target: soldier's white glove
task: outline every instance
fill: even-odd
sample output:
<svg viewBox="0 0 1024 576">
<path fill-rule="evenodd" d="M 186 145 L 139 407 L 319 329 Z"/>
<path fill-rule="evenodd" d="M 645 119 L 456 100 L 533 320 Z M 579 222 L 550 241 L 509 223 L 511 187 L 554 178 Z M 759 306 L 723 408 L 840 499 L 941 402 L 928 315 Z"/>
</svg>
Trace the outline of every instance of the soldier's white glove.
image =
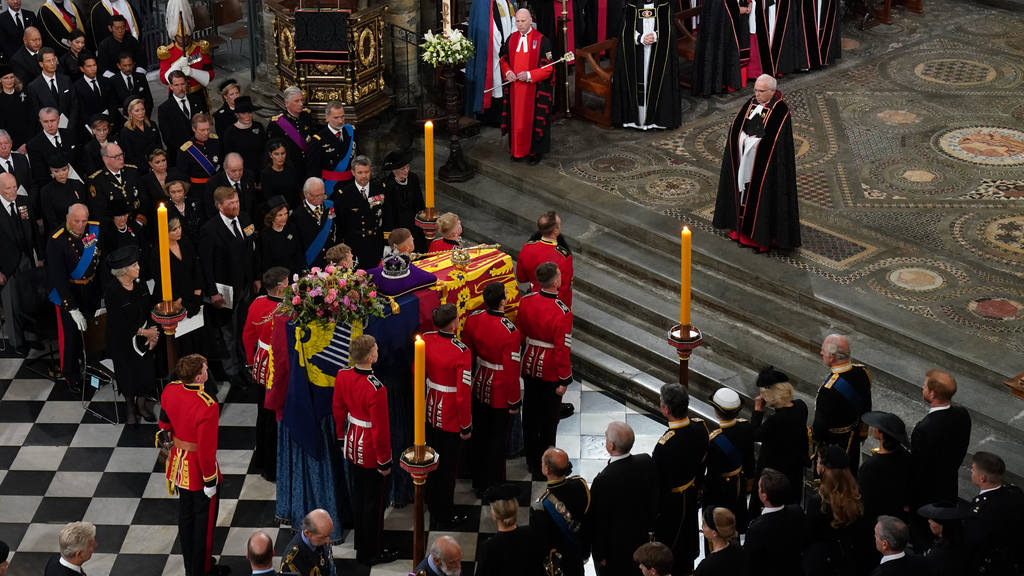
<svg viewBox="0 0 1024 576">
<path fill-rule="evenodd" d="M 212 499 L 216 495 L 217 491 L 217 485 L 211 486 L 205 486 L 203 490 L 206 496 Z"/>
<path fill-rule="evenodd" d="M 81 311 L 77 309 L 70 311 L 70 314 L 81 332 L 85 332 L 88 326 L 85 318 Z"/>
<path fill-rule="evenodd" d="M 189 67 L 189 73 L 190 77 L 198 82 L 205 87 L 209 84 L 210 80 L 210 73 L 207 71 Z"/>
</svg>

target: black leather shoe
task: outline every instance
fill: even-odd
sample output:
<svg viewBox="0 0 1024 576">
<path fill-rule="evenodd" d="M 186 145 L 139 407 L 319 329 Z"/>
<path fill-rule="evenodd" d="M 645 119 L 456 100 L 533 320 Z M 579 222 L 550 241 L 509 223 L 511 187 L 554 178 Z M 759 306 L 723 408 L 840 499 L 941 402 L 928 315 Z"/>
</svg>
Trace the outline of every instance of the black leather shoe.
<svg viewBox="0 0 1024 576">
<path fill-rule="evenodd" d="M 459 527 L 468 520 L 468 515 L 461 515 L 455 514 L 450 521 L 445 522 L 439 521 L 435 522 L 431 522 L 430 530 L 450 530 Z"/>
<path fill-rule="evenodd" d="M 385 548 L 380 554 L 364 563 L 370 566 L 375 566 L 375 565 L 388 563 L 396 559 L 400 553 L 400 549 L 391 549 Z"/>
<path fill-rule="evenodd" d="M 570 403 L 561 403 L 560 408 L 559 419 L 564 419 L 569 417 L 574 414 L 574 405 Z"/>
<path fill-rule="evenodd" d="M 519 162 L 523 160 L 523 158 L 519 158 L 510 155 L 510 161 L 513 162 Z"/>
<path fill-rule="evenodd" d="M 82 392 L 82 383 L 79 381 L 68 381 L 68 387 L 72 393 L 78 394 Z"/>
<path fill-rule="evenodd" d="M 530 156 L 529 164 L 530 166 L 534 166 L 540 163 L 542 159 L 542 154 L 536 154 Z"/>
<path fill-rule="evenodd" d="M 15 352 L 21 356 L 27 357 L 29 353 L 30 349 L 28 344 L 23 343 L 23 344 L 14 347 Z"/>
<path fill-rule="evenodd" d="M 207 572 L 205 576 L 226 576 L 231 573 L 231 569 L 227 566 L 216 564 L 212 564 L 209 572 Z"/>
</svg>

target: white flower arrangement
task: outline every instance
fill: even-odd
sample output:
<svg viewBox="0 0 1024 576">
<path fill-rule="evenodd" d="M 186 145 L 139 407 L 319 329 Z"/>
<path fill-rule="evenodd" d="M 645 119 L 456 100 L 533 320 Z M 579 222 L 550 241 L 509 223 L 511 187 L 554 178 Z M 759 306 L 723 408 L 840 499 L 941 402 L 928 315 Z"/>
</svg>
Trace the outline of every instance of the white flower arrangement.
<svg viewBox="0 0 1024 576">
<path fill-rule="evenodd" d="M 471 41 L 467 38 L 457 29 L 453 29 L 446 35 L 435 35 L 429 30 L 424 37 L 425 42 L 419 46 L 423 49 L 422 59 L 433 66 L 453 66 L 467 61 L 474 51 Z"/>
</svg>

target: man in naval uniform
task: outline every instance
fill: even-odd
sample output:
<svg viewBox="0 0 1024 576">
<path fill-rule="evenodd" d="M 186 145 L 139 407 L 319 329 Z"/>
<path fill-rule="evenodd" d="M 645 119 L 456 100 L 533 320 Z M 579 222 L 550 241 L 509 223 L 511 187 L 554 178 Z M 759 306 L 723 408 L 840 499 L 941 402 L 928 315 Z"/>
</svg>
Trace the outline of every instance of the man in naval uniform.
<svg viewBox="0 0 1024 576">
<path fill-rule="evenodd" d="M 330 538 L 333 528 L 333 522 L 328 512 L 322 509 L 315 509 L 305 516 L 302 523 L 301 532 L 295 535 L 286 548 L 281 563 L 281 573 L 294 573 L 300 576 L 330 576 L 334 574 L 333 556 Z"/>
<path fill-rule="evenodd" d="M 303 91 L 295 85 L 285 89 L 283 96 L 285 103 L 285 109 L 284 113 L 274 116 L 268 126 L 268 138 L 278 138 L 284 140 L 287 151 L 287 157 L 298 170 L 304 169 L 307 165 L 306 157 L 314 134 L 314 119 L 309 109 L 303 107 Z"/>
<path fill-rule="evenodd" d="M 971 470 L 971 481 L 981 492 L 971 501 L 971 514 L 964 522 L 967 545 L 973 551 L 967 574 L 990 575 L 1010 575 L 1019 573 L 1016 568 L 1021 558 L 1020 544 L 1022 536 L 1021 519 L 1024 515 L 1024 495 L 1017 486 L 1004 484 L 1005 466 L 1003 459 L 992 453 L 980 451 L 973 455 Z"/>
<path fill-rule="evenodd" d="M 84 368 L 85 354 L 82 337 L 88 326 L 87 318 L 92 318 L 100 303 L 102 296 L 101 286 L 96 274 L 101 261 L 99 245 L 99 223 L 88 219 L 90 210 L 82 204 L 74 204 L 68 209 L 65 226 L 54 232 L 48 242 L 46 251 L 47 279 L 50 289 L 49 299 L 56 305 L 59 330 L 61 334 L 59 341 L 61 369 L 72 393 L 80 393 Z"/>
<path fill-rule="evenodd" d="M 765 252 L 772 248 L 793 248 L 801 246 L 794 143 L 789 107 L 776 90 L 776 79 L 763 74 L 754 84 L 754 98 L 742 106 L 729 131 L 723 157 L 713 223 L 716 228 L 729 230 L 730 238 L 759 252 Z"/>
<path fill-rule="evenodd" d="M 814 419 L 811 428 L 812 439 L 822 446 L 837 445 L 848 452 L 850 459 L 850 472 L 856 477 L 859 466 L 861 445 L 867 437 L 869 427 L 861 422 L 861 415 L 872 410 L 871 393 L 872 383 L 870 375 L 864 366 L 852 364 L 850 357 L 850 346 L 846 337 L 835 333 L 825 338 L 821 350 L 824 364 L 831 368 L 831 374 L 820 387 L 815 400 Z"/>
<path fill-rule="evenodd" d="M 555 262 L 561 273 L 561 284 L 558 290 L 558 299 L 571 309 L 572 301 L 573 259 L 568 244 L 561 235 L 562 225 L 560 216 L 553 210 L 541 215 L 537 222 L 538 230 L 523 247 L 518 257 L 516 265 L 516 280 L 522 285 L 529 284 L 529 293 L 541 290 L 536 278 L 536 267 L 545 262 Z"/>
<path fill-rule="evenodd" d="M 693 570 L 693 561 L 699 554 L 698 516 L 699 512 L 698 493 L 703 487 L 705 464 L 709 449 L 709 432 L 706 423 L 702 418 L 688 418 L 689 395 L 685 387 L 677 383 L 663 385 L 660 392 L 660 403 L 662 415 L 669 421 L 669 429 L 662 435 L 654 449 L 652 456 L 658 471 L 658 481 L 657 494 L 660 512 L 655 530 L 657 540 L 669 546 L 673 555 L 673 574 L 690 574 Z"/>
<path fill-rule="evenodd" d="M 653 129 L 675 129 L 681 124 L 681 102 L 678 78 L 678 59 L 676 34 L 669 0 L 626 0 L 621 30 L 617 30 L 618 43 L 613 82 L 612 124 L 619 126 L 644 130 Z"/>
<path fill-rule="evenodd" d="M 180 149 L 177 154 L 177 168 L 189 178 L 190 184 L 189 195 L 201 201 L 204 207 L 205 219 L 215 217 L 215 212 L 210 211 L 212 204 L 208 196 L 212 196 L 215 189 L 207 190 L 206 185 L 212 176 L 218 172 L 224 159 L 223 151 L 218 137 L 211 133 L 211 123 L 208 115 L 204 113 L 197 113 L 192 118 L 193 137 L 181 145 Z"/>
<path fill-rule="evenodd" d="M 165 24 L 167 33 L 174 41 L 168 46 L 157 47 L 157 55 L 160 61 L 160 78 L 163 83 L 170 85 L 169 73 L 175 70 L 182 72 L 188 79 L 188 94 L 200 93 L 209 107 L 209 97 L 206 88 L 215 76 L 209 44 L 205 39 L 194 43 L 191 36 L 194 30 L 194 20 L 190 3 L 186 0 L 169 0 L 165 10 L 166 17 Z"/>
<path fill-rule="evenodd" d="M 585 563 L 590 554 L 589 532 L 585 529 L 585 520 L 590 507 L 590 492 L 586 481 L 578 475 L 566 477 L 571 471 L 571 464 L 565 451 L 556 447 L 550 447 L 543 453 L 540 470 L 547 480 L 546 490 L 531 507 L 529 524 L 538 542 L 544 543 L 543 557 L 550 560 L 552 551 L 561 555 L 561 569 L 564 576 L 583 576 Z"/>
<path fill-rule="evenodd" d="M 307 155 L 307 166 L 308 176 L 320 178 L 324 181 L 325 188 L 328 195 L 341 190 L 353 181 L 352 164 L 356 154 L 356 147 L 353 127 L 345 123 L 345 112 L 343 104 L 335 99 L 327 103 L 325 114 L 328 126 L 315 135 L 310 143 Z"/>
<path fill-rule="evenodd" d="M 725 507 L 735 514 L 737 533 L 745 533 L 747 522 L 747 494 L 752 490 L 755 468 L 753 430 L 747 419 L 738 418 L 743 402 L 739 395 L 731 388 L 720 388 L 709 400 L 719 421 L 719 428 L 711 433 L 707 456 L 707 465 L 702 502 L 702 508 Z"/>
<path fill-rule="evenodd" d="M 350 183 L 333 194 L 336 212 L 340 217 L 340 221 L 337 225 L 339 240 L 349 246 L 360 267 L 368 269 L 381 262 L 384 247 L 393 227 L 392 212 L 384 192 L 383 184 L 378 181 L 371 181 L 371 162 L 367 156 L 356 156 L 352 161 L 352 173 L 354 178 Z"/>
<path fill-rule="evenodd" d="M 125 164 L 123 151 L 117 143 L 108 142 L 100 145 L 101 155 L 105 168 L 89 175 L 89 184 L 90 202 L 99 219 L 102 211 L 101 222 L 105 223 L 107 207 L 110 203 L 123 199 L 132 205 L 134 218 L 143 227 L 147 222 L 146 214 L 150 214 L 148 203 L 142 202 L 147 199 L 139 190 L 140 179 L 135 165 Z"/>
</svg>

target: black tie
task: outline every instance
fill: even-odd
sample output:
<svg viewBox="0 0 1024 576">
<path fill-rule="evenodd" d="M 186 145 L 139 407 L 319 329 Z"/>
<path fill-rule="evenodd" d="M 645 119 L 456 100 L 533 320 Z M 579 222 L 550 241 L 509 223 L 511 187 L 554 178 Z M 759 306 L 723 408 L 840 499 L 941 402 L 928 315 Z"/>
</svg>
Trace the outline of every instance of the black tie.
<svg viewBox="0 0 1024 576">
<path fill-rule="evenodd" d="M 134 87 L 133 88 L 133 83 L 131 75 L 127 75 L 129 76 L 125 76 L 125 77 L 129 92 L 133 91 Z"/>
<path fill-rule="evenodd" d="M 233 220 L 232 219 L 233 232 L 236 237 L 239 241 L 243 241 L 243 237 L 239 228 L 237 221 L 237 219 Z"/>
<path fill-rule="evenodd" d="M 15 207 L 15 202 L 11 202 L 9 205 L 9 210 L 10 216 L 15 223 L 17 219 Z"/>
<path fill-rule="evenodd" d="M 59 107 L 59 97 L 55 78 L 50 78 L 51 87 L 51 91 L 55 100 Z"/>
<path fill-rule="evenodd" d="M 55 145 L 58 150 L 62 150 L 62 147 L 61 142 L 59 138 L 59 133 L 54 135 Z"/>
<path fill-rule="evenodd" d="M 7 167 L 7 171 L 8 173 L 13 175 L 14 171 L 13 164 L 12 162 L 9 158 L 6 163 Z"/>
<path fill-rule="evenodd" d="M 187 118 L 191 118 L 189 114 L 189 111 L 186 102 L 187 101 L 183 99 L 180 103 L 181 103 L 181 108 L 183 112 Z"/>
<path fill-rule="evenodd" d="M 16 210 L 16 202 L 11 202 L 9 205 L 9 210 L 12 226 L 14 228 L 15 236 L 18 245 L 22 250 L 23 252 L 27 252 L 24 232 L 18 218 Z"/>
<path fill-rule="evenodd" d="M 24 28 L 20 13 L 20 10 L 16 15 L 16 23 L 18 27 L 21 32 L 24 32 Z"/>
<path fill-rule="evenodd" d="M 94 92 L 97 96 L 101 96 L 101 93 L 97 83 L 95 79 L 90 81 L 91 82 L 93 89 Z"/>
</svg>

